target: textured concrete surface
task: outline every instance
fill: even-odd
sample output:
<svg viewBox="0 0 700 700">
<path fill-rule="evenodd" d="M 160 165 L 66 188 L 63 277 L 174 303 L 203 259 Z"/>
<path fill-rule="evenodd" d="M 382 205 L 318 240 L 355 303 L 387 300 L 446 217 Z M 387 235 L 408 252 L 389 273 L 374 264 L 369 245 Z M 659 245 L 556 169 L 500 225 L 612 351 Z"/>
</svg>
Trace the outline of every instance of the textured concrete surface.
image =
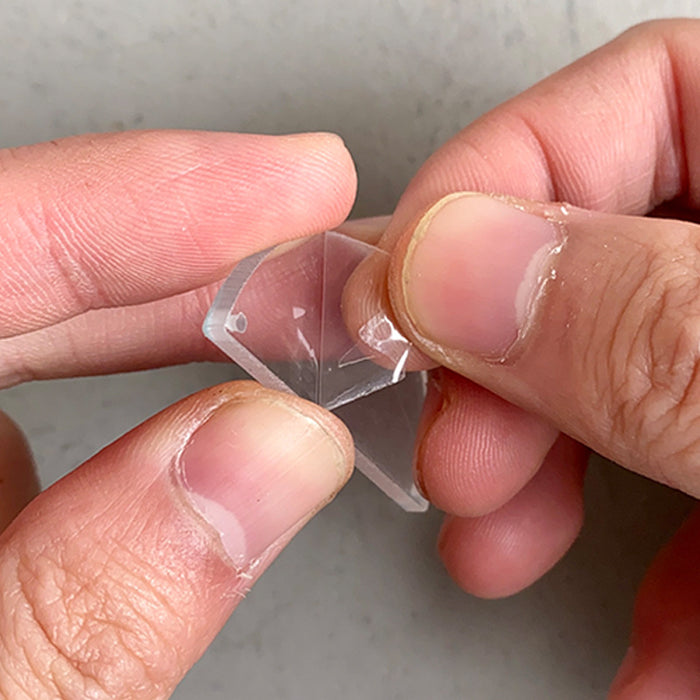
<svg viewBox="0 0 700 700">
<path fill-rule="evenodd" d="M 357 214 L 388 213 L 417 167 L 440 143 L 479 114 L 634 23 L 650 17 L 700 13 L 696 0 L 422 0 L 357 0 L 343 4 L 319 0 L 158 0 L 153 2 L 94 0 L 5 0 L 0 6 L 0 147 L 88 131 L 163 126 L 275 132 L 324 129 L 341 132 L 356 157 L 361 181 Z M 433 552 L 438 516 L 405 516 L 358 475 L 340 498 L 293 543 L 258 585 L 176 693 L 176 698 L 224 699 L 435 698 L 591 700 L 602 696 L 625 649 L 633 592 L 656 547 L 676 528 L 688 506 L 686 499 L 597 461 L 588 478 L 588 519 L 582 537 L 561 565 L 531 589 L 508 601 L 484 602 L 462 595 L 444 574 Z M 0 406 L 15 416 L 30 436 L 46 485 L 139 421 L 182 395 L 231 376 L 231 367 L 191 366 L 135 375 L 33 384 L 0 393 Z"/>
</svg>

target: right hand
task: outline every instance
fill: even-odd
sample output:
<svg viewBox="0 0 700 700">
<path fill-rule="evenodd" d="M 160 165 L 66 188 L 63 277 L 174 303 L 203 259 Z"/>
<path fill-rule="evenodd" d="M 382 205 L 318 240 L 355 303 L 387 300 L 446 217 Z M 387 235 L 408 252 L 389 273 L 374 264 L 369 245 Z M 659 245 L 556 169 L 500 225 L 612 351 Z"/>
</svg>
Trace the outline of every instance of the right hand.
<svg viewBox="0 0 700 700">
<path fill-rule="evenodd" d="M 641 218 L 663 204 L 675 219 L 696 217 L 700 207 L 700 21 L 671 21 L 639 26 L 476 121 L 443 147 L 424 165 L 406 191 L 380 244 L 394 253 L 387 286 L 399 324 L 424 354 L 444 367 L 433 374 L 417 454 L 418 481 L 430 499 L 448 513 L 438 546 L 449 571 L 466 590 L 492 598 L 521 590 L 548 570 L 571 545 L 581 526 L 586 445 L 635 471 L 700 497 L 700 227 L 687 221 Z M 638 593 L 631 651 L 611 695 L 618 700 L 700 697 L 700 510 L 695 513 L 653 565 Z M 480 196 L 444 197 L 462 191 L 497 193 L 519 201 Z M 538 274 L 551 277 L 538 295 Z M 576 206 L 552 206 L 562 200 Z"/>
</svg>

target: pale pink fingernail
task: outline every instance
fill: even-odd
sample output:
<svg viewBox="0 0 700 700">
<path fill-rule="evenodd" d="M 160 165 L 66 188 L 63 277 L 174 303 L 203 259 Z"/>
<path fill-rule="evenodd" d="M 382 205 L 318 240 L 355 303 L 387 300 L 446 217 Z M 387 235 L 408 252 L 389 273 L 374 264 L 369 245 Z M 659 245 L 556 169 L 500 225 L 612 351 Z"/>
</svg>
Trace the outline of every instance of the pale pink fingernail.
<svg viewBox="0 0 700 700">
<path fill-rule="evenodd" d="M 282 401 L 252 398 L 224 405 L 195 432 L 182 454 L 180 464 L 181 483 L 190 502 L 203 518 L 219 533 L 224 549 L 236 567 L 244 567 L 259 558 L 268 548 L 302 521 L 306 520 L 338 491 L 348 476 L 348 454 L 336 439 L 318 423 Z"/>
<path fill-rule="evenodd" d="M 559 250 L 561 242 L 560 227 L 545 218 L 499 199 L 477 194 L 464 193 L 446 197 L 429 210 L 417 226 L 404 260 L 402 283 L 406 308 L 420 334 L 438 345 L 487 357 L 502 358 L 527 324 L 539 291 L 551 273 L 550 256 Z"/>
</svg>

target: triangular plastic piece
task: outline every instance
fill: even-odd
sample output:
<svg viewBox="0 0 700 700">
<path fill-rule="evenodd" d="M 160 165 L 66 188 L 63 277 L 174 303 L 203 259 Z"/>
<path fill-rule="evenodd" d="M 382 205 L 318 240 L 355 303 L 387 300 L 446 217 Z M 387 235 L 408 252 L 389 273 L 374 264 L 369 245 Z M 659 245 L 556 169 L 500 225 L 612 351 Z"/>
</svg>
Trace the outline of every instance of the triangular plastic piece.
<svg viewBox="0 0 700 700">
<path fill-rule="evenodd" d="M 333 231 L 277 246 L 242 260 L 223 284 L 202 327 L 206 336 L 246 371 L 265 386 L 297 394 L 337 413 L 350 429 L 356 444 L 358 468 L 399 505 L 410 511 L 424 511 L 428 504 L 416 490 L 412 475 L 412 447 L 424 394 L 424 378 L 421 373 L 405 374 L 404 367 L 411 343 L 399 333 L 389 318 L 379 315 L 367 320 L 354 339 L 346 327 L 343 305 L 347 282 L 360 264 L 371 255 L 388 256 L 385 251 Z"/>
</svg>

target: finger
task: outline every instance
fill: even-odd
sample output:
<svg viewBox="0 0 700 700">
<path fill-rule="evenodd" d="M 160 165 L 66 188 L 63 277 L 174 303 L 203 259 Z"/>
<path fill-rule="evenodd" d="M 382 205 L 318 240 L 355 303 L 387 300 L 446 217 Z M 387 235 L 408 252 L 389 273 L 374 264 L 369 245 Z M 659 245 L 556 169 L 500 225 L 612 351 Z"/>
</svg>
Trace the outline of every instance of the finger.
<svg viewBox="0 0 700 700">
<path fill-rule="evenodd" d="M 631 646 L 610 693 L 610 700 L 650 700 L 658 698 L 677 698 L 681 700 L 692 700 L 700 696 L 700 629 L 697 623 L 700 605 L 700 510 L 696 509 L 673 539 L 657 557 L 646 575 L 639 591 L 635 607 Z"/>
<path fill-rule="evenodd" d="M 0 387 L 30 380 L 149 368 L 192 361 L 220 359 L 223 355 L 202 334 L 202 323 L 220 286 L 218 282 L 189 292 L 141 305 L 93 310 L 46 328 L 0 340 Z M 270 256 L 260 263 L 237 297 L 236 309 L 246 317 L 245 342 L 249 350 L 267 361 L 307 360 L 310 347 L 318 354 L 321 348 L 318 325 L 320 272 L 323 268 L 324 242 L 318 236 L 291 244 L 285 251 Z M 332 324 L 329 310 L 324 328 L 323 352 L 329 357 L 337 357 L 348 348 L 348 333 L 341 320 Z M 324 300 L 339 299 L 343 289 L 342 265 L 353 266 L 352 247 L 348 246 L 346 259 L 338 259 L 333 278 L 325 281 Z M 300 335 L 305 338 L 306 344 L 299 343 Z"/>
<path fill-rule="evenodd" d="M 397 329 L 395 316 L 390 304 L 387 277 L 390 260 L 386 252 L 378 252 L 367 257 L 359 263 L 345 283 L 341 299 L 342 324 L 349 332 L 357 347 L 361 349 L 363 354 L 382 366 L 394 368 L 399 362 L 406 371 L 417 371 L 430 369 L 436 366 L 434 361 L 416 348 L 409 345 L 407 355 L 405 342 L 396 344 L 393 353 L 381 352 L 383 344 L 376 345 L 371 331 L 375 326 L 377 319 L 389 323 L 392 329 Z"/>
<path fill-rule="evenodd" d="M 492 198 L 479 195 L 459 195 L 444 199 L 421 220 L 413 236 L 400 244 L 390 284 L 399 321 L 422 350 L 437 360 L 518 405 L 543 416 L 565 432 L 621 464 L 694 495 L 700 495 L 700 484 L 696 467 L 700 434 L 698 377 L 700 334 L 697 279 L 700 227 L 690 223 L 589 212 L 573 208 Z"/>
<path fill-rule="evenodd" d="M 145 369 L 197 361 L 222 359 L 222 353 L 203 336 L 201 329 L 203 320 L 222 282 L 218 282 L 164 299 L 138 305 L 92 310 L 51 326 L 9 338 L 0 339 L 0 387 L 10 386 L 24 381 Z M 346 221 L 336 229 L 358 239 L 376 243 L 389 217 L 376 217 L 371 219 Z M 288 300 L 290 289 L 286 284 L 282 290 Z"/>
<path fill-rule="evenodd" d="M 174 296 L 139 305 L 92 310 L 48 327 L 9 338 L 0 339 L 0 387 L 32 380 L 137 370 L 196 361 L 222 359 L 222 353 L 202 335 L 201 327 L 205 316 L 222 282 L 218 282 Z M 279 323 L 275 315 L 275 303 L 282 299 L 289 305 L 290 294 L 300 294 L 309 288 L 308 283 L 293 285 L 289 283 L 289 269 L 282 275 L 266 276 L 266 307 L 273 314 L 264 316 L 271 331 L 279 331 Z M 347 235 L 363 240 L 377 242 L 389 217 L 377 217 L 372 219 L 347 221 L 337 228 Z M 279 337 L 273 333 L 271 347 L 279 349 Z M 261 319 L 261 314 L 254 314 L 254 318 Z M 300 268 L 291 268 L 298 274 Z"/>
<path fill-rule="evenodd" d="M 220 285 L 218 282 L 192 291 L 140 305 L 99 309 L 87 312 L 48 327 L 8 338 L 0 338 L 0 388 L 33 380 L 101 374 L 153 368 L 196 361 L 219 360 L 225 356 L 202 334 L 202 323 Z"/>
<path fill-rule="evenodd" d="M 517 494 L 534 475 L 557 438 L 559 432 L 547 423 L 454 373 L 444 369 L 438 369 L 431 374 L 416 451 L 416 480 L 425 496 L 437 507 L 451 514 L 474 517 L 484 515 L 502 506 Z"/>
<path fill-rule="evenodd" d="M 403 195 L 380 245 L 390 250 L 405 231 L 412 229 L 422 214 L 442 196 L 462 190 L 497 192 L 538 200 L 562 199 L 587 208 L 638 214 L 649 211 L 665 200 L 684 199 L 687 207 L 698 204 L 698 183 L 692 165 L 698 160 L 698 146 L 688 135 L 698 132 L 699 97 L 694 89 L 698 51 L 699 22 L 683 20 L 650 23 L 634 28 L 612 42 L 494 110 L 463 130 L 424 164 Z"/>
<path fill-rule="evenodd" d="M 0 637 L 2 641 L 0 689 L 6 697 L 49 697 L 142 698 L 167 697 L 184 673 L 199 657 L 241 597 L 300 527 L 335 494 L 349 476 L 353 457 L 350 437 L 341 423 L 315 405 L 245 382 L 214 388 L 185 399 L 129 433 L 35 499 L 12 523 L 0 540 Z"/>
<path fill-rule="evenodd" d="M 371 245 L 377 245 L 386 229 L 391 219 L 390 215 L 381 216 L 353 219 L 344 222 L 334 230 Z"/>
<path fill-rule="evenodd" d="M 269 245 L 331 227 L 343 220 L 354 198 L 355 175 L 350 157 L 339 138 L 325 133 L 279 137 L 189 132 L 137 132 L 85 137 L 0 152 L 0 296 L 4 302 L 0 317 L 0 336 L 11 336 L 55 323 L 91 309 L 144 303 L 190 290 L 221 279 L 237 259 Z"/>
<path fill-rule="evenodd" d="M 636 26 L 605 46 L 579 60 L 480 118 L 435 153 L 422 167 L 402 197 L 381 244 L 389 249 L 420 214 L 444 195 L 459 191 L 495 192 L 526 199 L 566 201 L 583 208 L 627 214 L 645 214 L 664 201 L 681 198 L 688 207 L 696 207 L 700 199 L 698 164 L 700 157 L 700 95 L 696 89 L 700 49 L 700 20 L 687 19 L 655 21 Z"/>
<path fill-rule="evenodd" d="M 18 426 L 4 413 L 0 410 L 0 531 L 6 527 L 29 501 L 38 493 L 39 486 L 32 456 L 27 441 Z"/>
<path fill-rule="evenodd" d="M 394 326 L 394 320 L 388 302 L 386 279 L 388 260 L 385 254 L 369 256 L 360 263 L 346 282 L 341 304 L 344 324 L 363 353 L 382 366 L 394 368 L 400 361 L 406 371 L 415 371 L 429 369 L 435 366 L 431 360 L 413 348 L 409 349 L 408 355 L 404 356 L 405 346 L 401 343 L 395 352 L 388 351 L 387 343 L 382 343 L 382 352 L 378 352 L 375 344 L 367 340 L 362 330 L 368 327 L 367 322 L 374 319 L 389 320 Z M 391 220 L 390 215 L 346 221 L 335 230 L 377 247 Z"/>
<path fill-rule="evenodd" d="M 485 516 L 474 518 L 447 516 L 439 538 L 438 549 L 447 569 L 456 582 L 469 593 L 487 598 L 496 598 L 511 595 L 533 583 L 559 561 L 577 537 L 583 521 L 583 480 L 588 452 L 579 444 L 565 436 L 561 436 L 530 483 L 511 500 L 499 509 Z"/>
<path fill-rule="evenodd" d="M 456 136 L 423 166 L 403 196 L 381 243 L 391 249 L 404 231 L 413 229 L 417 220 L 438 198 L 456 191 L 468 190 L 504 193 L 537 200 L 562 199 L 587 208 L 638 214 L 647 212 L 665 200 L 682 199 L 689 208 L 697 205 L 697 180 L 686 164 L 697 162 L 697 146 L 686 134 L 697 133 L 697 92 L 693 89 L 697 50 L 698 22 L 668 22 L 640 26 L 491 112 Z M 442 443 L 460 439 L 459 434 L 445 435 Z"/>
</svg>

